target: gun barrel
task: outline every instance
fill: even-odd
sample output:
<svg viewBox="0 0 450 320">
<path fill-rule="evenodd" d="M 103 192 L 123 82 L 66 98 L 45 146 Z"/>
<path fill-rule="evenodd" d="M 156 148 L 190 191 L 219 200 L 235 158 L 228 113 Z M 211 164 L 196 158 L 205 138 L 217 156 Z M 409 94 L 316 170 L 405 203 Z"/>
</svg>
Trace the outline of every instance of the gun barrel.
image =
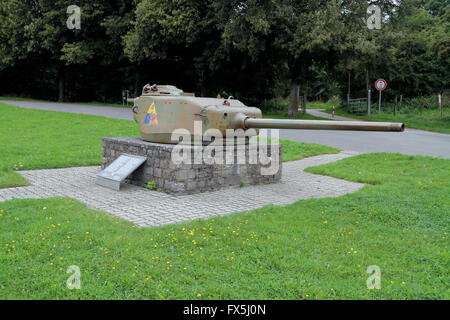
<svg viewBox="0 0 450 320">
<path fill-rule="evenodd" d="M 386 131 L 403 132 L 405 127 L 403 123 L 379 122 L 353 121 L 338 121 L 316 120 L 301 120 L 279 119 L 268 119 L 246 118 L 244 121 L 244 126 L 246 129 L 251 128 L 268 128 L 291 129 L 329 130 L 346 130 L 369 131 Z"/>
</svg>

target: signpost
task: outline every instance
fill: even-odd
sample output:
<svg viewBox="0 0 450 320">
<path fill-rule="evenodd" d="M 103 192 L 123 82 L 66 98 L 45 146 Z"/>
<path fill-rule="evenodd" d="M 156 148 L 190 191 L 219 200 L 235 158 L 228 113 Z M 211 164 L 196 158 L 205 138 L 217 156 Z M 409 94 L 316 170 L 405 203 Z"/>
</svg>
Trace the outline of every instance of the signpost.
<svg viewBox="0 0 450 320">
<path fill-rule="evenodd" d="M 383 91 L 387 86 L 387 82 L 383 79 L 378 79 L 375 83 L 375 87 L 379 92 L 379 113 L 381 113 L 381 91 Z"/>
<path fill-rule="evenodd" d="M 97 175 L 97 184 L 107 187 L 114 190 L 120 190 L 120 184 L 133 172 L 148 159 L 145 157 L 126 154 L 122 154 L 107 167 Z"/>
<path fill-rule="evenodd" d="M 129 90 L 122 90 L 122 98 L 123 104 L 124 106 L 126 102 L 128 106 L 128 104 Z"/>
</svg>

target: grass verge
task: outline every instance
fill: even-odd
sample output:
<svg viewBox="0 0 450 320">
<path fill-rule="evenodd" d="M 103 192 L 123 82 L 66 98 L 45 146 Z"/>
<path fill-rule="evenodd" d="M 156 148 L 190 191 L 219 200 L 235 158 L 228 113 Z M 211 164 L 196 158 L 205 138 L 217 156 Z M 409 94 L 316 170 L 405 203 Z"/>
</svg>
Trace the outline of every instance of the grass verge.
<svg viewBox="0 0 450 320">
<path fill-rule="evenodd" d="M 440 110 L 436 109 L 428 109 L 424 110 L 422 117 L 419 112 L 398 113 L 395 117 L 392 112 L 388 113 L 383 111 L 380 115 L 375 111 L 370 115 L 358 115 L 349 113 L 342 109 L 336 108 L 335 114 L 363 120 L 387 122 L 403 122 L 407 128 L 413 128 L 444 133 L 450 133 L 450 112 L 448 108 L 444 109 L 444 115 L 441 119 Z M 332 112 L 331 107 L 325 111 L 331 114 Z"/>
<path fill-rule="evenodd" d="M 25 186 L 29 185 L 28 181 L 21 175 L 7 169 L 0 169 L 0 188 L 9 188 L 14 187 Z"/>
<path fill-rule="evenodd" d="M 75 200 L 60 198 L 37 200 L 13 200 L 0 203 L 0 298 L 5 299 L 278 299 L 449 299 L 448 233 L 450 205 L 450 160 L 393 154 L 369 154 L 345 159 L 334 163 L 308 169 L 309 171 L 372 184 L 352 194 L 337 198 L 303 200 L 285 207 L 269 206 L 256 210 L 227 216 L 156 228 L 136 228 L 124 221 L 90 209 Z M 367 268 L 372 265 L 380 266 L 381 274 L 381 290 L 368 290 L 366 284 L 368 277 Z M 79 266 L 81 273 L 81 290 L 69 290 L 66 283 L 71 274 L 66 272 L 71 265 Z"/>
<path fill-rule="evenodd" d="M 340 149 L 328 146 L 310 143 L 297 142 L 289 140 L 281 140 L 277 139 L 278 143 L 283 145 L 283 162 L 293 161 L 302 159 L 306 157 L 310 157 L 315 156 L 322 154 L 332 154 L 339 153 Z M 251 139 L 257 140 L 274 141 L 273 139 L 269 139 L 259 138 L 254 137 Z"/>
<path fill-rule="evenodd" d="M 341 152 L 339 149 L 333 147 L 316 144 L 310 143 L 296 142 L 288 140 L 280 140 L 280 142 L 283 146 L 283 162 L 298 160 L 308 157 L 314 156 L 322 154 L 333 154 Z"/>
<path fill-rule="evenodd" d="M 288 116 L 286 111 L 270 111 L 272 112 L 267 112 L 263 113 L 263 118 L 267 118 L 284 119 L 289 119 L 308 120 L 323 120 L 322 118 L 316 117 L 308 114 L 304 114 L 300 111 L 298 112 L 298 116 L 294 118 L 295 117 Z"/>
</svg>

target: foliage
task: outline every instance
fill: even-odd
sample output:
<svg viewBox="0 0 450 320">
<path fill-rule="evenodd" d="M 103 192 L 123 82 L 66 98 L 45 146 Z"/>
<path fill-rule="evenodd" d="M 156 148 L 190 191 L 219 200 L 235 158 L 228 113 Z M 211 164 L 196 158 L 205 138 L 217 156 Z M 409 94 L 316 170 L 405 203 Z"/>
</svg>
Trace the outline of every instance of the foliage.
<svg viewBox="0 0 450 320">
<path fill-rule="evenodd" d="M 331 97 L 330 98 L 327 102 L 327 104 L 332 105 L 336 107 L 339 107 L 344 106 L 344 102 L 342 98 L 340 96 L 336 95 L 335 95 Z"/>
<path fill-rule="evenodd" d="M 340 108 L 335 110 L 336 114 L 349 117 L 373 121 L 392 122 L 403 122 L 407 128 L 412 128 L 421 129 L 445 133 L 450 133 L 450 111 L 448 107 L 448 97 L 444 97 L 444 107 L 442 117 L 441 116 L 441 111 L 438 105 L 437 95 L 412 98 L 405 98 L 402 103 L 398 103 L 396 116 L 394 116 L 394 103 L 382 103 L 382 113 L 378 115 L 378 104 L 372 104 L 372 115 L 362 115 L 350 114 L 346 112 L 346 106 L 342 105 Z M 326 112 L 331 113 L 331 108 L 328 108 Z M 422 106 L 424 107 L 422 113 Z"/>
<path fill-rule="evenodd" d="M 368 3 L 364 0 L 351 1 L 227 0 L 174 0 L 78 1 L 81 11 L 81 30 L 69 30 L 66 26 L 68 0 L 35 1 L 3 0 L 0 5 L 0 94 L 15 95 L 53 100 L 119 102 L 122 89 L 132 90 L 138 96 L 144 83 L 171 83 L 189 92 L 208 96 L 231 95 L 251 105 L 256 105 L 275 97 L 295 96 L 297 88 L 310 99 L 326 100 L 335 95 L 344 96 L 348 90 L 354 98 L 364 96 L 377 78 L 384 77 L 389 83 L 384 97 L 391 100 L 396 94 L 411 98 L 443 91 L 449 87 L 450 63 L 449 53 L 450 11 L 446 0 L 405 0 L 401 1 L 385 0 L 375 2 L 381 7 L 382 19 L 381 30 L 369 30 L 366 25 Z M 297 106 L 295 98 L 291 103 L 290 116 Z"/>
<path fill-rule="evenodd" d="M 151 181 L 147 182 L 147 184 L 144 184 L 143 187 L 148 189 L 151 190 L 155 190 L 157 189 L 156 184 L 156 182 L 154 181 Z"/>
<path fill-rule="evenodd" d="M 287 110 L 288 102 L 285 98 L 278 97 L 274 98 L 265 100 L 261 103 L 260 108 L 264 111 L 280 112 L 284 110 Z"/>
</svg>

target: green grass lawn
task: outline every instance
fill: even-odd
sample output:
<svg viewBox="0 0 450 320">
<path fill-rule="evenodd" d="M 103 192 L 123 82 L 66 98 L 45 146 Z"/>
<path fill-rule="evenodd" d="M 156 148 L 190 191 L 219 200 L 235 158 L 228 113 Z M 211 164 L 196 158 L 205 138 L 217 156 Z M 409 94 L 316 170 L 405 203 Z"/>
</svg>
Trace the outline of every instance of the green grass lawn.
<svg viewBox="0 0 450 320">
<path fill-rule="evenodd" d="M 426 109 L 421 117 L 419 112 L 411 113 L 398 113 L 395 117 L 392 112 L 383 112 L 379 115 L 377 109 L 370 115 L 362 115 L 360 116 L 348 113 L 344 110 L 340 108 L 335 108 L 335 114 L 350 117 L 357 119 L 361 119 L 373 121 L 392 122 L 403 122 L 407 128 L 413 128 L 445 133 L 450 133 L 450 113 L 449 108 L 444 109 L 444 117 L 440 118 L 440 110 L 436 109 Z M 326 112 L 330 113 L 333 111 L 329 107 Z"/>
<path fill-rule="evenodd" d="M 320 118 L 307 114 L 303 114 L 300 110 L 298 113 L 298 116 L 295 118 L 287 115 L 287 111 L 273 111 L 269 112 L 263 112 L 263 118 L 267 118 L 284 119 L 289 119 L 308 120 L 322 120 L 324 119 Z"/>
<path fill-rule="evenodd" d="M 307 109 L 326 109 L 331 108 L 333 104 L 331 103 L 323 102 L 317 101 L 319 102 L 308 102 L 307 105 Z"/>
<path fill-rule="evenodd" d="M 336 148 L 328 146 L 310 143 L 297 142 L 289 140 L 283 140 L 277 139 L 278 143 L 283 145 L 283 162 L 293 161 L 302 159 L 306 157 L 310 157 L 322 154 L 334 154 L 340 152 L 340 150 Z M 254 137 L 252 139 L 256 140 L 275 141 L 271 139 L 263 139 L 258 137 Z"/>
<path fill-rule="evenodd" d="M 338 162 L 308 169 L 309 172 L 328 175 L 369 184 L 356 193 L 337 198 L 304 200 L 285 207 L 267 206 L 261 209 L 227 216 L 156 228 L 136 228 L 132 224 L 104 213 L 89 209 L 83 204 L 69 198 L 25 199 L 0 202 L 0 299 L 114 298 L 121 299 L 352 299 L 449 299 L 449 247 L 448 236 L 450 204 L 450 160 L 392 154 L 369 154 L 345 159 Z M 11 170 L 61 167 L 99 164 L 101 159 L 100 139 L 104 136 L 125 136 L 138 135 L 138 128 L 132 121 L 109 119 L 100 117 L 0 106 L 0 144 L 0 182 L 6 185 L 19 176 Z M 304 145 L 283 141 L 285 159 L 339 151 L 328 147 Z M 79 266 L 81 271 L 81 290 L 69 290 L 66 286 L 67 270 L 70 265 Z M 381 290 L 366 289 L 367 269 L 372 264 L 381 268 Z"/>
<path fill-rule="evenodd" d="M 450 204 L 450 160 L 393 154 L 370 154 L 345 159 L 338 162 L 307 169 L 311 172 L 330 175 L 369 184 L 356 193 L 336 198 L 304 200 L 285 207 L 267 206 L 258 210 L 177 225 L 151 228 L 135 228 L 132 224 L 88 208 L 79 202 L 66 198 L 35 200 L 13 200 L 0 203 L 0 299 L 109 299 L 395 299 L 449 299 L 449 245 L 448 236 Z M 381 290 L 367 290 L 367 267 L 377 265 L 381 270 Z M 81 269 L 81 290 L 69 290 L 65 284 L 71 274 L 65 273 L 72 264 Z"/>
<path fill-rule="evenodd" d="M 3 188 L 8 188 L 13 187 L 24 186 L 28 185 L 28 181 L 21 175 L 16 173 L 16 172 L 6 169 L 2 168 L 4 169 L 0 169 L 0 189 Z"/>
<path fill-rule="evenodd" d="M 20 101 L 32 101 L 41 102 L 45 102 L 44 100 L 40 100 L 32 98 L 23 97 L 13 96 L 0 96 L 0 100 Z"/>
<path fill-rule="evenodd" d="M 318 155 L 323 154 L 330 154 L 337 153 L 341 150 L 331 147 L 317 144 L 296 142 L 288 140 L 280 140 L 280 142 L 283 146 L 283 162 L 290 161 L 299 160 L 304 158 Z"/>
<path fill-rule="evenodd" d="M 11 171 L 18 170 L 57 168 L 80 166 L 97 165 L 101 163 L 101 138 L 107 136 L 139 136 L 138 126 L 132 121 L 108 118 L 96 116 L 27 109 L 7 105 L 0 103 L 0 123 L 5 124 L 0 126 L 0 187 L 7 187 L 25 185 L 26 181 L 23 177 Z"/>
</svg>

